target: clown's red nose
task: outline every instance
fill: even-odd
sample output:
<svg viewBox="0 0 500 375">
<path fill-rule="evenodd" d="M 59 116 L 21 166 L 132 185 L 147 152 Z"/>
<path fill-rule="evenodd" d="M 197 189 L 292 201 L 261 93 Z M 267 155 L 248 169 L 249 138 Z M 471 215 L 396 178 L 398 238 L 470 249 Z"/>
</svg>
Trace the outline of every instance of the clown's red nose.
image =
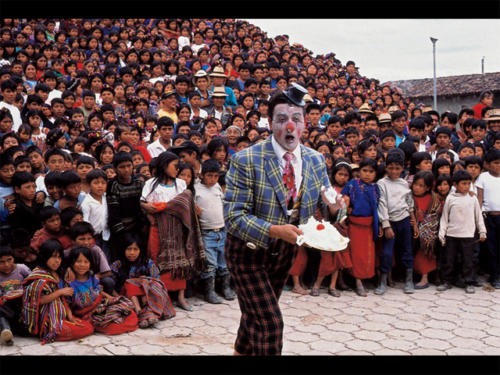
<svg viewBox="0 0 500 375">
<path fill-rule="evenodd" d="M 294 124 L 290 122 L 286 125 L 286 130 L 290 132 L 296 131 L 295 130 L 296 128 Z"/>
</svg>

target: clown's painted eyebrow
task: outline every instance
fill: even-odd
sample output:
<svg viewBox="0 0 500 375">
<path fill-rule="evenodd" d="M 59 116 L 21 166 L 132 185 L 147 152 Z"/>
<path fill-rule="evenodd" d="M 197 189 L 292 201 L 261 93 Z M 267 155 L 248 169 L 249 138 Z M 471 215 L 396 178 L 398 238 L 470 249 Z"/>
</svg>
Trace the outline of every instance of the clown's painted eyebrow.
<svg viewBox="0 0 500 375">
<path fill-rule="evenodd" d="M 302 117 L 302 112 L 299 111 L 299 112 L 292 113 L 291 116 L 294 121 L 297 121 L 301 119 Z M 283 120 L 287 118 L 288 118 L 288 113 L 284 112 L 278 112 L 277 115 L 276 115 L 279 120 Z"/>
</svg>

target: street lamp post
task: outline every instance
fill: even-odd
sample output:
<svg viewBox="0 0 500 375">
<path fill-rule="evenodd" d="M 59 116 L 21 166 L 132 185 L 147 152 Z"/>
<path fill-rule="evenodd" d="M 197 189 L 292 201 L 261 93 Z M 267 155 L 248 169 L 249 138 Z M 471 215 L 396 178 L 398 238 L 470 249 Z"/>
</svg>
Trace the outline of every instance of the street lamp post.
<svg viewBox="0 0 500 375">
<path fill-rule="evenodd" d="M 435 46 L 438 39 L 431 37 L 430 38 L 430 39 L 433 45 L 433 109 L 437 111 L 437 88 L 436 69 L 436 50 Z"/>
</svg>

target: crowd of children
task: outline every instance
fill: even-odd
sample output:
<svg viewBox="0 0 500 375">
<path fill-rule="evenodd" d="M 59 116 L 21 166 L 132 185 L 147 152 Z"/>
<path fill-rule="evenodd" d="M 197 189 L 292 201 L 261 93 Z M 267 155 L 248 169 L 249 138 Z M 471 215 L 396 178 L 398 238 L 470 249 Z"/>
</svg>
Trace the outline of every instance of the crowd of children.
<svg viewBox="0 0 500 375">
<path fill-rule="evenodd" d="M 483 283 L 479 275 L 487 275 L 490 287 L 500 288 L 500 109 L 492 108 L 493 94 L 485 90 L 477 106 L 439 114 L 436 110 L 403 97 L 398 89 L 361 76 L 352 60 L 343 65 L 333 54 L 314 57 L 304 46 L 289 43 L 286 35 L 269 38 L 263 31 L 245 21 L 209 19 L 66 19 L 0 20 L 0 337 L 5 344 L 13 344 L 13 332 L 39 336 L 43 342 L 77 339 L 98 332 L 118 335 L 176 316 L 171 297 L 180 309 L 195 310 L 185 299 L 199 291 L 209 304 L 235 299 L 224 255 L 226 234 L 223 211 L 226 172 L 234 154 L 273 135 L 267 112 L 271 96 L 296 82 L 307 88 L 306 125 L 301 142 L 323 154 L 331 183 L 344 202 L 338 213 L 317 212 L 351 240 L 348 248 L 335 253 L 300 247 L 290 273 L 293 292 L 318 296 L 322 285 L 327 283 L 329 295 L 340 298 L 342 290 L 352 290 L 360 296 L 368 296 L 367 280 L 374 281 L 374 294 L 382 295 L 400 279 L 405 294 L 429 287 L 431 282 L 443 292 L 455 285 L 470 293 Z"/>
</svg>

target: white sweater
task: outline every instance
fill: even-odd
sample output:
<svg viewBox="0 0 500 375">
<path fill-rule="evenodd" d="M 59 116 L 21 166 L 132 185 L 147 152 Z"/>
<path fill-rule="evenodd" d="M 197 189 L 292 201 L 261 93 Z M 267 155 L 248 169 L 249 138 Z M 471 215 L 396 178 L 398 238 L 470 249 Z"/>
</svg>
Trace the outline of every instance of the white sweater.
<svg viewBox="0 0 500 375">
<path fill-rule="evenodd" d="M 445 202 L 440 222 L 439 237 L 440 241 L 444 244 L 445 236 L 460 238 L 473 238 L 477 228 L 481 236 L 486 236 L 486 230 L 479 203 L 476 196 L 470 196 L 470 194 L 461 194 L 457 192 L 453 192 L 448 195 Z"/>
</svg>

